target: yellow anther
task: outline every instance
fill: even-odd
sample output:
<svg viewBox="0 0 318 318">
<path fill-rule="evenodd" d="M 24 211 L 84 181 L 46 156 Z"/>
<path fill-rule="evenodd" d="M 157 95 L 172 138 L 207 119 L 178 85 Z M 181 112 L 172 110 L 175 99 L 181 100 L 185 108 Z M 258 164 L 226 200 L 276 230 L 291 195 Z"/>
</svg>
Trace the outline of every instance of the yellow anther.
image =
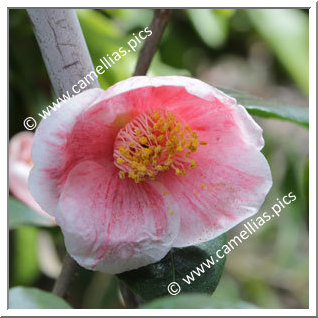
<svg viewBox="0 0 318 318">
<path fill-rule="evenodd" d="M 130 164 L 132 168 L 137 168 L 138 167 L 138 163 L 134 161 Z"/>
<path fill-rule="evenodd" d="M 191 152 L 195 152 L 197 149 L 198 143 L 196 139 L 190 139 L 189 143 L 186 145 L 186 149 L 187 147 Z"/>
<path fill-rule="evenodd" d="M 186 169 L 191 169 L 195 168 L 196 164 L 194 159 L 188 159 L 192 153 L 196 151 L 199 145 L 208 143 L 197 140 L 198 134 L 188 126 L 179 121 L 172 112 L 161 110 L 155 110 L 150 114 L 141 114 L 138 120 L 134 120 L 121 129 L 116 140 L 117 146 L 115 154 L 115 164 L 120 169 L 119 176 L 122 180 L 126 175 L 137 183 L 147 179 L 154 180 L 158 173 L 166 171 L 173 167 L 176 175 L 186 175 Z"/>
<path fill-rule="evenodd" d="M 154 154 L 159 154 L 161 152 L 162 148 L 159 144 L 157 147 L 156 145 L 154 152 L 156 153 Z"/>
<path fill-rule="evenodd" d="M 125 160 L 119 157 L 120 158 L 117 158 L 116 162 L 117 160 L 117 163 L 121 164 L 125 163 Z"/>
<path fill-rule="evenodd" d="M 119 150 L 121 154 L 122 155 L 128 158 L 129 154 L 129 149 L 122 147 L 120 147 Z"/>
<path fill-rule="evenodd" d="M 206 141 L 200 141 L 200 145 L 207 145 L 209 143 Z"/>
<path fill-rule="evenodd" d="M 164 124 L 160 130 L 161 133 L 163 133 L 167 131 L 169 127 L 169 125 L 168 124 Z"/>
<path fill-rule="evenodd" d="M 162 143 L 164 140 L 165 136 L 164 135 L 160 135 L 157 137 L 157 141 L 160 143 Z"/>
<path fill-rule="evenodd" d="M 175 117 L 173 113 L 169 111 L 167 112 L 168 118 L 170 118 L 174 119 Z"/>
<path fill-rule="evenodd" d="M 170 215 L 173 215 L 175 213 L 172 211 L 171 210 Z"/>
<path fill-rule="evenodd" d="M 156 120 L 158 120 L 160 116 L 158 109 L 157 111 L 156 109 L 151 117 Z"/>
<path fill-rule="evenodd" d="M 151 178 L 155 176 L 154 171 L 153 173 L 150 169 L 149 171 L 148 169 L 147 174 L 150 178 L 151 176 Z"/>
<path fill-rule="evenodd" d="M 191 128 L 187 125 L 185 126 L 185 130 L 189 132 L 189 133 L 193 133 L 192 132 Z"/>
<path fill-rule="evenodd" d="M 169 159 L 165 161 L 165 165 L 168 166 L 170 166 L 173 162 L 173 160 L 171 159 Z"/>
<path fill-rule="evenodd" d="M 145 136 L 141 137 L 139 139 L 140 144 L 145 144 L 143 145 L 147 144 L 148 140 Z"/>
<path fill-rule="evenodd" d="M 141 157 L 144 159 L 148 159 L 151 154 L 152 154 L 152 150 L 148 148 L 143 148 L 141 151 Z"/>
<path fill-rule="evenodd" d="M 119 172 L 119 178 L 121 179 L 125 179 L 125 172 L 121 170 Z"/>
<path fill-rule="evenodd" d="M 171 140 L 167 140 L 166 145 L 167 147 L 171 147 L 173 144 Z"/>
<path fill-rule="evenodd" d="M 139 164 L 137 168 L 138 170 L 143 172 L 147 171 L 147 170 L 146 166 L 145 166 L 141 164 Z"/>
</svg>

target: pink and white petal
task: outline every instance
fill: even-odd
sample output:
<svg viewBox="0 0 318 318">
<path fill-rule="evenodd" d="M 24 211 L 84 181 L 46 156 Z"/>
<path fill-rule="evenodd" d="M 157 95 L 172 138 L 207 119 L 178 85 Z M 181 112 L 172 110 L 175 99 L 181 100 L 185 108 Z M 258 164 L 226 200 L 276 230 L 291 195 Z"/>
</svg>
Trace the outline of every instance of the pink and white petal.
<svg viewBox="0 0 318 318">
<path fill-rule="evenodd" d="M 197 168 L 185 178 L 177 177 L 169 172 L 162 175 L 158 180 L 163 182 L 181 206 L 181 231 L 174 246 L 185 246 L 213 238 L 226 231 L 249 216 L 257 212 L 272 184 L 270 170 L 267 162 L 259 150 L 263 147 L 264 143 L 262 135 L 262 130 L 242 106 L 236 104 L 235 99 L 227 96 L 213 87 L 194 79 L 177 77 L 153 78 L 146 78 L 142 77 L 133 81 L 127 80 L 116 85 L 108 91 L 109 96 L 120 94 L 121 98 L 127 95 L 129 101 L 134 104 L 135 109 L 151 104 L 153 108 L 164 108 L 171 111 L 198 132 L 200 140 L 208 141 L 209 147 L 204 147 L 193 156 L 201 167 L 201 173 Z M 206 185 L 213 192 L 202 194 L 201 185 Z M 201 193 L 199 197 L 193 200 L 193 196 L 196 192 Z M 137 95 L 142 96 L 142 102 L 138 99 Z M 148 84 L 154 86 L 149 89 Z M 198 217 L 203 222 L 198 222 Z"/>
<path fill-rule="evenodd" d="M 16 134 L 10 139 L 9 148 L 9 158 L 10 162 L 17 162 L 15 161 L 24 162 L 30 164 L 31 164 L 31 150 L 34 136 L 35 135 L 31 132 L 23 131 L 25 132 L 20 132 Z"/>
<path fill-rule="evenodd" d="M 204 132 L 213 129 L 215 130 L 214 126 L 219 123 L 220 118 L 226 125 L 234 115 L 242 130 L 247 141 L 259 149 L 262 149 L 264 142 L 262 136 L 262 130 L 247 113 L 244 107 L 236 104 L 236 100 L 213 87 L 199 80 L 187 77 L 179 76 L 149 77 L 141 76 L 131 78 L 120 82 L 109 88 L 106 92 L 107 99 L 112 99 L 115 105 L 125 105 L 137 114 L 145 111 L 150 108 L 156 108 L 170 110 L 179 118 L 192 127 L 192 129 Z M 249 117 L 247 121 L 244 120 Z"/>
<path fill-rule="evenodd" d="M 184 89 L 191 95 L 197 96 L 197 97 L 211 101 L 217 101 L 221 102 L 225 104 L 236 104 L 235 100 L 217 89 L 197 79 L 192 78 L 183 76 L 161 76 L 157 77 L 145 76 L 134 76 L 136 77 L 129 78 L 123 81 L 117 83 L 109 88 L 106 95 L 108 99 L 109 98 L 128 92 L 132 92 L 134 90 L 142 88 L 150 88 L 153 92 L 157 90 L 155 89 L 161 87 L 166 87 L 166 92 L 169 97 L 170 93 L 173 97 L 174 95 L 173 88 L 179 87 Z M 166 98 L 166 94 L 160 94 L 155 97 L 161 100 L 167 99 L 167 102 L 170 97 Z"/>
<path fill-rule="evenodd" d="M 145 182 L 137 184 L 132 180 L 119 180 L 118 172 L 112 164 L 106 167 L 92 161 L 87 161 L 79 164 L 72 169 L 65 184 L 60 198 L 56 216 L 57 223 L 61 226 L 64 235 L 66 247 L 71 256 L 81 265 L 86 268 L 109 273 L 117 273 L 138 268 L 157 261 L 164 257 L 171 247 L 179 229 L 179 220 L 178 213 L 169 213 L 177 208 L 174 202 L 162 194 L 165 190 L 159 183 L 149 183 Z"/>
<path fill-rule="evenodd" d="M 113 144 L 118 131 L 138 114 L 134 108 L 134 104 L 122 96 L 106 99 L 106 92 L 100 89 L 92 89 L 83 92 L 60 106 L 62 107 L 55 112 L 51 112 L 51 116 L 41 122 L 35 135 L 32 155 L 35 166 L 30 173 L 29 186 L 32 193 L 41 206 L 54 216 L 58 200 L 70 171 L 79 163 L 84 160 L 91 160 L 104 165 L 108 164 L 113 161 Z"/>
<path fill-rule="evenodd" d="M 195 169 L 188 171 L 187 176 L 175 176 L 172 172 L 168 172 L 159 177 L 158 181 L 163 183 L 174 198 L 178 203 L 180 211 L 181 225 L 179 234 L 174 244 L 175 247 L 180 247 L 195 244 L 212 239 L 227 231 L 245 219 L 257 213 L 272 185 L 272 180 L 269 166 L 263 155 L 256 148 L 248 146 L 241 149 L 238 147 L 226 150 L 215 158 L 198 154 L 196 158 L 197 164 Z"/>
<path fill-rule="evenodd" d="M 14 196 L 32 209 L 37 212 L 41 215 L 52 220 L 52 225 L 55 224 L 54 218 L 41 209 L 41 208 L 32 196 L 28 188 L 28 179 L 29 175 L 32 165 L 31 155 L 31 151 L 34 135 L 33 133 L 29 132 L 21 132 L 11 137 L 9 145 L 9 187 L 10 191 Z"/>
<path fill-rule="evenodd" d="M 224 102 L 229 108 L 235 104 L 235 100 L 225 95 L 216 89 L 198 80 L 179 76 L 175 77 L 135 77 L 116 84 L 105 92 L 99 89 L 92 89 L 84 92 L 61 105 L 61 109 L 51 112 L 51 116 L 40 124 L 35 137 L 33 155 L 35 166 L 31 173 L 30 182 L 31 192 L 42 207 L 53 215 L 55 210 L 58 199 L 68 174 L 71 169 L 82 160 L 93 160 L 105 163 L 112 160 L 112 149 L 111 144 L 118 130 L 134 117 L 150 108 L 158 108 L 171 109 L 186 120 L 190 119 L 194 112 L 205 114 L 209 111 L 211 116 L 219 109 L 224 110 Z"/>
<path fill-rule="evenodd" d="M 54 218 L 43 210 L 41 208 L 37 202 L 35 201 L 28 188 L 28 178 L 31 168 L 32 167 L 22 162 L 14 162 L 9 164 L 10 168 L 9 169 L 9 187 L 10 191 L 13 195 L 15 197 L 21 201 L 33 210 L 45 217 L 51 220 L 53 226 L 55 223 Z"/>
<path fill-rule="evenodd" d="M 20 132 L 12 137 L 9 144 L 9 188 L 12 194 L 23 202 L 28 205 L 33 205 L 28 203 L 35 202 L 28 189 L 27 182 L 30 171 L 32 166 L 31 155 L 31 151 L 34 134 L 30 132 Z"/>
<path fill-rule="evenodd" d="M 60 103 L 56 111 L 52 110 L 50 116 L 42 120 L 38 127 L 34 138 L 32 152 L 32 159 L 35 165 L 31 172 L 29 180 L 29 187 L 32 194 L 41 207 L 48 212 L 53 215 L 59 198 L 59 188 L 64 180 L 61 181 L 60 178 L 63 173 L 68 157 L 67 149 L 70 143 L 69 137 L 75 124 L 81 116 L 82 112 L 105 98 L 105 91 L 98 89 L 90 89 L 78 95 L 63 103 Z"/>
</svg>

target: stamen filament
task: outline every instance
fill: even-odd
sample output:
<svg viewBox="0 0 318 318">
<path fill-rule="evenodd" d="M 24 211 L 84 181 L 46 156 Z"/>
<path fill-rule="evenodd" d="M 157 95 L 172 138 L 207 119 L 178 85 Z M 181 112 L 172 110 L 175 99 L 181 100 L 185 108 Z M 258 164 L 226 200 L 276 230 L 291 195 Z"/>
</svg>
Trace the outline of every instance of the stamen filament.
<svg viewBox="0 0 318 318">
<path fill-rule="evenodd" d="M 191 154 L 197 151 L 198 145 L 207 145 L 207 141 L 198 141 L 198 136 L 197 132 L 192 130 L 189 125 L 184 125 L 176 118 L 174 114 L 168 111 L 154 110 L 151 112 L 141 114 L 119 131 L 114 146 L 114 164 L 120 169 L 119 174 L 120 179 L 124 179 L 126 175 L 137 183 L 145 180 L 149 178 L 153 180 L 158 173 L 172 169 L 174 170 L 176 175 L 186 175 L 186 170 L 195 168 L 196 164 L 194 159 L 190 158 Z"/>
</svg>

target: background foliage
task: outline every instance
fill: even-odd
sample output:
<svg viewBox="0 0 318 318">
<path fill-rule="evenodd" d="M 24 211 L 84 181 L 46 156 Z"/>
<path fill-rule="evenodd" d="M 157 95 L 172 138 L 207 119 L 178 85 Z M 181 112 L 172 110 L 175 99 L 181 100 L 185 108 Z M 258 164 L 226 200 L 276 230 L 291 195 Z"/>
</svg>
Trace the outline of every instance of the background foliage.
<svg viewBox="0 0 318 318">
<path fill-rule="evenodd" d="M 270 222 L 228 256 L 223 275 L 213 296 L 195 294 L 159 300 L 143 305 L 148 308 L 246 308 L 256 307 L 269 308 L 308 308 L 308 131 L 304 127 L 308 126 L 307 102 L 309 77 L 308 50 L 308 11 L 295 9 L 286 10 L 242 9 L 173 10 L 173 17 L 165 32 L 148 74 L 153 75 L 187 75 L 199 78 L 215 86 L 241 91 L 274 101 L 261 103 L 247 95 L 230 91 L 255 115 L 277 119 L 254 118 L 263 127 L 266 144 L 264 151 L 272 170 L 274 185 L 260 213 L 266 210 L 285 194 L 292 191 L 297 195 L 297 200 L 284 211 L 279 219 Z M 21 286 L 38 288 L 50 291 L 60 268 L 60 262 L 65 251 L 62 234 L 58 228 L 47 227 L 45 221 L 14 199 L 10 197 L 10 287 Z M 12 8 L 9 12 L 9 136 L 24 130 L 23 121 L 27 116 L 34 116 L 55 99 L 26 11 Z M 138 31 L 149 25 L 153 14 L 149 9 L 82 9 L 77 12 L 95 67 L 99 58 L 116 50 L 131 38 L 133 32 Z M 118 290 L 118 277 L 81 269 L 69 293 L 67 301 L 73 308 L 122 308 Z M 131 76 L 139 53 L 135 53 L 122 58 L 114 67 L 99 77 L 100 84 L 105 89 L 116 82 Z M 33 288 L 26 299 L 26 306 L 69 306 L 54 299 L 47 300 L 45 293 L 39 295 Z M 23 297 L 30 290 L 23 288 L 13 288 L 10 293 L 14 303 L 15 297 Z M 281 103 L 297 105 L 301 108 L 285 108 Z M 241 230 L 239 226 L 231 231 L 230 236 Z M 292 123 L 278 119 L 289 119 Z"/>
</svg>

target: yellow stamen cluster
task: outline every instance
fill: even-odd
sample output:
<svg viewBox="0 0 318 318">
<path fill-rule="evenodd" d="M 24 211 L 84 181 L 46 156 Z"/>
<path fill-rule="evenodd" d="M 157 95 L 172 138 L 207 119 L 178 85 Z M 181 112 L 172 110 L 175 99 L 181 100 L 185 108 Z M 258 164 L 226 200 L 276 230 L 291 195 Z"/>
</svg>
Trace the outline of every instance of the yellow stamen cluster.
<svg viewBox="0 0 318 318">
<path fill-rule="evenodd" d="M 154 180 L 156 175 L 160 172 L 169 170 L 170 168 L 174 170 L 176 175 L 186 175 L 186 168 L 194 169 L 196 165 L 195 160 L 190 158 L 191 153 L 197 151 L 198 145 L 205 145 L 208 143 L 204 141 L 199 142 L 197 133 L 188 126 L 183 124 L 170 112 L 155 110 L 150 113 L 141 114 L 119 131 L 116 140 L 114 153 L 115 165 L 120 169 L 119 174 L 120 179 L 124 179 L 126 175 L 137 183 L 143 181 L 147 178 Z"/>
</svg>

